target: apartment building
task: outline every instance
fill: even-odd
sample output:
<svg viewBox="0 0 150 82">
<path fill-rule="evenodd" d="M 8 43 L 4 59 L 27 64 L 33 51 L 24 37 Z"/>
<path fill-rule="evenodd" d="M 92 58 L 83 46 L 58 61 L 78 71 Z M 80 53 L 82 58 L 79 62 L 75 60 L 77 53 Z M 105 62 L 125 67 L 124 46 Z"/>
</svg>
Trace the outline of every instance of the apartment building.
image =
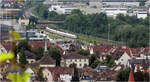
<svg viewBox="0 0 150 82">
<path fill-rule="evenodd" d="M 70 53 L 70 54 L 63 55 L 61 61 L 61 66 L 64 67 L 69 67 L 73 64 L 76 64 L 77 69 L 78 68 L 82 68 L 89 65 L 89 61 L 88 57 L 84 56 L 74 53 Z"/>
</svg>

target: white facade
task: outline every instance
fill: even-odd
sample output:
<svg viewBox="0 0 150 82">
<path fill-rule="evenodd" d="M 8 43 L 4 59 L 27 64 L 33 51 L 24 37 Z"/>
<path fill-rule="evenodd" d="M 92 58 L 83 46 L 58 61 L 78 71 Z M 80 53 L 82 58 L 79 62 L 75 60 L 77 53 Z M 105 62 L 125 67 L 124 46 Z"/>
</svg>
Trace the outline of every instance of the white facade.
<svg viewBox="0 0 150 82">
<path fill-rule="evenodd" d="M 49 11 L 54 11 L 60 14 L 71 14 L 72 10 L 73 10 L 77 8 L 66 7 L 59 5 L 52 5 L 49 9 Z"/>
<path fill-rule="evenodd" d="M 106 5 L 108 5 L 121 6 L 139 6 L 139 2 L 103 2 L 104 7 Z"/>
<path fill-rule="evenodd" d="M 127 15 L 127 8 L 101 8 L 101 12 L 104 13 L 106 13 L 107 16 L 110 17 L 114 18 L 119 14 Z"/>
<path fill-rule="evenodd" d="M 128 60 L 132 58 L 125 52 L 118 60 L 115 60 L 115 63 L 118 64 L 116 65 L 121 64 L 125 66 L 128 64 Z"/>
<path fill-rule="evenodd" d="M 60 80 L 64 81 L 65 82 L 71 82 L 72 78 L 72 76 L 68 74 L 60 74 Z"/>
<path fill-rule="evenodd" d="M 25 71 L 25 72 L 30 74 L 30 76 L 27 82 L 32 82 L 32 79 L 36 77 L 35 76 L 34 72 L 31 68 L 27 68 Z"/>
<path fill-rule="evenodd" d="M 33 59 L 27 59 L 27 60 L 29 64 L 35 62 L 37 60 Z"/>
<path fill-rule="evenodd" d="M 63 64 L 60 64 L 64 67 L 68 67 L 72 64 L 74 64 L 72 63 L 76 64 L 77 68 L 83 68 L 84 66 L 88 66 L 89 64 L 89 59 L 65 59 L 64 61 L 64 59 L 60 62 Z"/>
<path fill-rule="evenodd" d="M 40 65 L 40 67 L 55 67 L 55 65 L 53 64 L 51 65 Z"/>
<path fill-rule="evenodd" d="M 146 12 L 138 12 L 137 14 L 137 18 L 141 18 L 145 19 L 148 15 L 148 13 Z"/>
<path fill-rule="evenodd" d="M 86 6 L 86 4 L 83 6 L 80 5 L 76 7 L 79 9 L 84 13 L 82 14 L 93 14 L 100 13 L 100 8 L 102 7 L 102 3 L 99 1 L 90 1 L 88 6 L 87 4 Z"/>
<path fill-rule="evenodd" d="M 43 73 L 43 77 L 47 79 L 47 82 L 53 82 L 53 77 L 51 73 L 48 69 L 45 69 L 41 72 Z"/>
</svg>

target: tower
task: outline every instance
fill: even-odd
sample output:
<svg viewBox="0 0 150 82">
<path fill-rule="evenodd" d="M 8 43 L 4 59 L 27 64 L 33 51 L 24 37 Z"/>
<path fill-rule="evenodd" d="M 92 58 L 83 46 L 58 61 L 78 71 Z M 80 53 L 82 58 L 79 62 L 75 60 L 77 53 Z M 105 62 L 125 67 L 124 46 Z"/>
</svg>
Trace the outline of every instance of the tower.
<svg viewBox="0 0 150 82">
<path fill-rule="evenodd" d="M 45 41 L 45 45 L 44 52 L 46 53 L 48 51 L 47 46 L 47 37 L 46 35 L 44 39 Z"/>
</svg>

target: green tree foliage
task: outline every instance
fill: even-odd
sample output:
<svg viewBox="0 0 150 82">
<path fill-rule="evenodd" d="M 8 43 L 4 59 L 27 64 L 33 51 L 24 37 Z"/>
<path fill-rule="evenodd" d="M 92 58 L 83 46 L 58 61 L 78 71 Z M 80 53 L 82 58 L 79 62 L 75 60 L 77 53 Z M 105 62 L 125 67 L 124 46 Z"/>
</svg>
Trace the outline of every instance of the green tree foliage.
<svg viewBox="0 0 150 82">
<path fill-rule="evenodd" d="M 48 17 L 48 10 L 44 10 L 43 13 L 42 17 L 45 19 L 49 18 Z"/>
<path fill-rule="evenodd" d="M 92 55 L 89 59 L 89 66 L 93 68 L 95 68 L 100 62 L 95 53 L 94 55 Z"/>
<path fill-rule="evenodd" d="M 128 67 L 127 69 L 121 70 L 119 71 L 116 77 L 116 81 L 120 82 L 121 81 L 125 81 L 123 82 L 128 81 L 130 70 Z M 134 77 L 135 81 L 149 81 L 149 73 L 147 72 L 142 72 L 139 70 L 136 71 L 138 72 L 134 72 Z"/>
<path fill-rule="evenodd" d="M 78 54 L 85 56 L 91 55 L 90 54 L 90 52 L 91 51 L 82 49 L 78 51 Z"/>
<path fill-rule="evenodd" d="M 44 48 L 40 46 L 38 46 L 34 51 L 35 55 L 36 54 L 35 58 L 36 56 L 36 60 L 38 60 L 42 58 L 44 54 Z"/>
<path fill-rule="evenodd" d="M 113 56 L 109 55 L 106 55 L 106 59 L 104 60 L 104 64 L 106 64 L 111 67 L 115 64 L 115 60 L 114 60 Z"/>
<path fill-rule="evenodd" d="M 16 51 L 19 52 L 20 52 L 21 49 L 24 48 L 22 49 L 31 51 L 31 47 L 28 45 L 28 41 L 24 40 L 25 41 L 20 41 L 16 48 Z"/>
<path fill-rule="evenodd" d="M 140 4 L 140 6 L 145 6 L 145 1 L 141 1 Z"/>
<path fill-rule="evenodd" d="M 21 50 L 19 56 L 19 62 L 21 65 L 25 65 L 29 62 L 27 62 L 24 50 L 24 48 L 21 48 Z"/>
<path fill-rule="evenodd" d="M 56 60 L 56 66 L 60 66 L 61 56 L 60 50 L 59 50 L 55 47 L 51 47 L 48 52 L 49 52 L 49 54 L 52 58 Z"/>
<path fill-rule="evenodd" d="M 73 82 L 79 81 L 78 69 L 75 67 L 74 68 L 74 73 L 72 79 Z"/>
<path fill-rule="evenodd" d="M 74 10 L 73 10 L 71 14 L 67 15 L 62 14 L 58 14 L 55 12 L 54 11 L 48 12 L 48 20 L 59 20 L 64 21 L 64 25 L 58 25 L 58 27 L 77 33 L 85 34 L 88 35 L 102 38 L 107 39 L 108 37 L 108 26 L 110 29 L 110 39 L 114 41 L 118 41 L 123 43 L 129 46 L 130 47 L 143 47 L 148 46 L 148 38 L 149 32 L 148 34 L 149 21 L 149 17 L 148 17 L 144 19 L 139 19 L 135 16 L 127 16 L 129 15 L 124 16 L 123 14 L 119 14 L 115 19 L 107 17 L 106 14 L 102 13 L 98 14 L 86 14 L 88 15 L 83 14 L 80 10 L 76 9 Z M 45 9 L 38 11 L 42 13 L 39 13 L 42 18 L 43 12 L 41 12 Z M 38 10 L 41 8 L 37 8 L 35 8 Z M 41 7 L 42 9 L 42 6 L 40 6 Z M 46 14 L 45 16 L 47 16 Z"/>
<path fill-rule="evenodd" d="M 120 82 L 118 81 L 124 81 L 124 82 L 128 81 L 128 80 L 130 69 L 123 69 L 125 70 L 120 70 L 117 75 L 116 80 L 116 81 Z"/>
<path fill-rule="evenodd" d="M 34 27 L 34 24 L 37 24 L 38 20 L 36 17 L 32 16 L 30 16 L 29 21 L 29 25 L 33 25 Z"/>
<path fill-rule="evenodd" d="M 57 13 L 53 11 L 48 11 L 48 7 L 44 5 L 40 4 L 33 10 L 36 12 L 38 16 L 45 20 L 46 18 L 46 20 L 55 21 L 60 21 L 61 19 L 61 21 L 65 20 L 66 15 L 64 14 L 60 14 L 60 15 Z"/>
</svg>

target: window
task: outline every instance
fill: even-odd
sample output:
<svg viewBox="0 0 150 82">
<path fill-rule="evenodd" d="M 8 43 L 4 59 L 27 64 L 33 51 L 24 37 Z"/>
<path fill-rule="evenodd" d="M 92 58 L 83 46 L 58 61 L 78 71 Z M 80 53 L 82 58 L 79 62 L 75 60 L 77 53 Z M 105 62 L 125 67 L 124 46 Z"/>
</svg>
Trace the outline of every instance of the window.
<svg viewBox="0 0 150 82">
<path fill-rule="evenodd" d="M 75 58 L 75 63 L 77 61 Z"/>
<path fill-rule="evenodd" d="M 84 64 L 84 67 L 87 67 L 87 64 Z"/>
<path fill-rule="evenodd" d="M 82 64 L 79 65 L 82 66 Z"/>
<path fill-rule="evenodd" d="M 123 61 L 123 59 L 120 60 Z"/>
</svg>

